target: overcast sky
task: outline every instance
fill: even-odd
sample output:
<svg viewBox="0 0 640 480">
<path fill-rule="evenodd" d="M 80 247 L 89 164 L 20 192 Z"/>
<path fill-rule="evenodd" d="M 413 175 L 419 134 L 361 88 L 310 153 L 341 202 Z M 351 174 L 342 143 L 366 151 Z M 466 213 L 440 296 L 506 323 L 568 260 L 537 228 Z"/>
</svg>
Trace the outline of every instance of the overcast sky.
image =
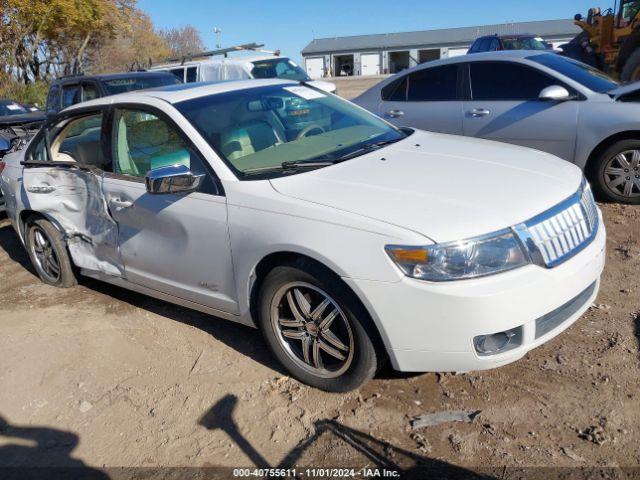
<svg viewBox="0 0 640 480">
<path fill-rule="evenodd" d="M 599 6 L 603 9 L 613 6 L 613 0 L 609 0 L 610 4 L 599 4 L 594 0 L 425 0 L 228 0 L 139 0 L 138 5 L 149 14 L 157 26 L 163 28 L 191 24 L 198 28 L 207 47 L 215 49 L 216 37 L 213 31 L 214 27 L 222 28 L 221 41 L 224 46 L 253 42 L 264 43 L 266 49 L 281 49 L 283 54 L 299 60 L 301 51 L 313 38 L 445 28 L 511 22 L 567 18 L 573 18 L 575 13 L 586 14 L 589 7 Z"/>
</svg>

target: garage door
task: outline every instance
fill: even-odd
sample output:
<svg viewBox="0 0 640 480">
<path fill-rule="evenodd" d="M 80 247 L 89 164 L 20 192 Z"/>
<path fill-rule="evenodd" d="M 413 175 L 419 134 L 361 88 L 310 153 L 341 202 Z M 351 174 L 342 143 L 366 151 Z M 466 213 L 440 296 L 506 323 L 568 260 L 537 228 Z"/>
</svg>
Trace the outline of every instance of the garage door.
<svg viewBox="0 0 640 480">
<path fill-rule="evenodd" d="M 376 53 L 377 54 L 361 54 L 361 75 L 365 76 L 368 75 L 380 75 L 380 55 Z"/>
<path fill-rule="evenodd" d="M 309 76 L 313 79 L 322 78 L 324 75 L 324 57 L 318 57 L 316 58 L 306 58 L 305 61 L 306 71 Z"/>
<path fill-rule="evenodd" d="M 459 56 L 464 55 L 466 55 L 468 48 L 452 48 L 448 49 L 448 57 L 450 58 Z"/>
</svg>

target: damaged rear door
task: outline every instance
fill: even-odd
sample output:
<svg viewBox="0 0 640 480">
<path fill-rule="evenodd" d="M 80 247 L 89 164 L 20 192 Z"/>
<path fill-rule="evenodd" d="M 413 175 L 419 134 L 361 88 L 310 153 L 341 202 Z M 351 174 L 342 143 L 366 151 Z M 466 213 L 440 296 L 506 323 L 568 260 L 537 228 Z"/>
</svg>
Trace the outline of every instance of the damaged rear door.
<svg viewBox="0 0 640 480">
<path fill-rule="evenodd" d="M 102 188 L 104 160 L 103 146 L 103 111 L 80 112 L 64 118 L 40 132 L 25 154 L 20 202 L 25 210 L 30 210 L 44 215 L 64 234 L 72 260 L 77 267 L 93 272 L 119 277 L 123 276 L 124 270 L 118 250 L 118 227 L 108 210 Z"/>
</svg>

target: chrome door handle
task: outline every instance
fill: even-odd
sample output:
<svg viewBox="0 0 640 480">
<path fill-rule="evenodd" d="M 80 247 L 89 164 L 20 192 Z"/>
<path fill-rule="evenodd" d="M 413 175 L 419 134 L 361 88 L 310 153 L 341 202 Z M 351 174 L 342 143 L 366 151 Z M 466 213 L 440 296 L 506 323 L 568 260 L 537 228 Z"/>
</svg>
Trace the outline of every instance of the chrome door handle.
<svg viewBox="0 0 640 480">
<path fill-rule="evenodd" d="M 476 108 L 478 109 L 474 109 L 469 112 L 472 117 L 482 117 L 490 115 L 491 111 L 486 109 L 480 108 Z"/>
<path fill-rule="evenodd" d="M 38 186 L 30 187 L 26 188 L 27 191 L 31 193 L 42 194 L 46 194 L 51 193 L 57 189 L 53 186 L 48 186 L 44 185 L 46 186 Z"/>
<path fill-rule="evenodd" d="M 400 117 L 404 115 L 404 112 L 400 110 L 391 110 L 387 112 L 387 115 L 392 118 L 395 118 Z"/>
<path fill-rule="evenodd" d="M 133 206 L 133 202 L 124 200 L 116 199 L 110 199 L 110 204 L 116 208 L 122 208 L 120 209 L 130 208 Z"/>
</svg>

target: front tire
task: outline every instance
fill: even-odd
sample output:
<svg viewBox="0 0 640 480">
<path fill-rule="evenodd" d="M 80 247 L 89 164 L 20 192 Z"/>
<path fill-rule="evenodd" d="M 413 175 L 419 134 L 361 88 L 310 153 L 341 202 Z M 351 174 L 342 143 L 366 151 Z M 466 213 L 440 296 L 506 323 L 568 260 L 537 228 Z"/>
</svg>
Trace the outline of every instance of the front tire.
<svg viewBox="0 0 640 480">
<path fill-rule="evenodd" d="M 599 155 L 592 166 L 590 174 L 593 186 L 599 196 L 606 201 L 640 205 L 640 140 L 620 140 L 612 145 Z"/>
<path fill-rule="evenodd" d="M 640 79 L 640 48 L 637 48 L 629 57 L 625 63 L 620 76 L 621 80 L 626 83 L 634 82 Z"/>
<path fill-rule="evenodd" d="M 379 364 L 375 346 L 365 327 L 371 325 L 368 316 L 349 290 L 324 269 L 305 261 L 298 261 L 291 265 L 275 267 L 267 276 L 262 284 L 258 300 L 258 323 L 271 350 L 291 375 L 302 382 L 325 391 L 344 392 L 358 388 L 373 377 Z"/>
<path fill-rule="evenodd" d="M 25 244 L 32 263 L 40 279 L 46 284 L 61 288 L 73 287 L 77 282 L 62 234 L 48 221 L 42 218 L 30 217 L 25 224 Z"/>
</svg>

